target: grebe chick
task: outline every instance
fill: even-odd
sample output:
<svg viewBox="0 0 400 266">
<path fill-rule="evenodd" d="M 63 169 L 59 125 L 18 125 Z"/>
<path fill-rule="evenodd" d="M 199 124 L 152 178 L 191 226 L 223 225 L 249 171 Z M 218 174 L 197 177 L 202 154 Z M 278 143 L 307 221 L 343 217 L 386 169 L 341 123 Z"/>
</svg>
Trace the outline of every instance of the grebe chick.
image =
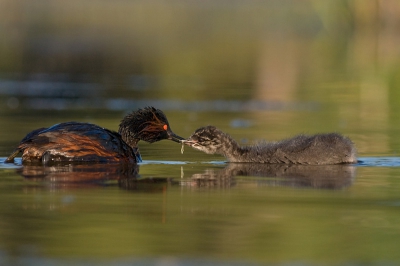
<svg viewBox="0 0 400 266">
<path fill-rule="evenodd" d="M 119 133 L 101 127 L 93 124 L 76 122 L 67 122 L 54 125 L 48 128 L 41 128 L 28 133 L 11 155 L 7 158 L 5 162 L 13 162 L 15 157 L 22 151 L 22 162 L 35 163 L 40 162 L 44 163 L 65 161 L 78 162 L 127 162 L 134 163 L 142 161 L 137 145 L 140 140 L 148 142 L 154 142 L 167 139 L 178 142 L 183 139 L 172 132 L 165 114 L 160 110 L 153 107 L 147 107 L 133 112 L 124 117 L 119 126 Z"/>
<path fill-rule="evenodd" d="M 296 164 L 319 165 L 350 163 L 357 163 L 356 150 L 351 140 L 337 133 L 319 134 L 310 136 L 304 135 L 299 135 L 289 139 L 283 140 L 278 142 L 264 143 L 252 146 L 241 146 L 227 134 L 213 126 L 208 126 L 197 129 L 188 139 L 182 141 L 182 143 L 209 154 L 220 154 L 226 157 L 228 161 L 233 162 L 274 163 Z"/>
</svg>

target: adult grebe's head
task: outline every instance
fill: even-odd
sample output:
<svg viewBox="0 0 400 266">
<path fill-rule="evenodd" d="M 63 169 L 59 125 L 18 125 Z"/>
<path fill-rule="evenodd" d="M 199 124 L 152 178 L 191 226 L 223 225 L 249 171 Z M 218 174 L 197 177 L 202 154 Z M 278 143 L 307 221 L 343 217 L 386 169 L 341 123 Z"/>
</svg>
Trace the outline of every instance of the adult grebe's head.
<svg viewBox="0 0 400 266">
<path fill-rule="evenodd" d="M 222 150 L 225 139 L 226 134 L 225 134 L 214 126 L 207 126 L 197 129 L 188 139 L 180 141 L 183 143 L 195 149 L 199 150 L 208 154 L 222 153 Z"/>
<path fill-rule="evenodd" d="M 131 113 L 124 117 L 120 124 L 119 132 L 124 140 L 130 145 L 133 143 L 134 145 L 140 140 L 152 143 L 165 139 L 171 140 L 179 143 L 183 138 L 173 133 L 169 125 L 169 123 L 164 113 L 160 110 L 153 107 L 146 107 Z"/>
</svg>

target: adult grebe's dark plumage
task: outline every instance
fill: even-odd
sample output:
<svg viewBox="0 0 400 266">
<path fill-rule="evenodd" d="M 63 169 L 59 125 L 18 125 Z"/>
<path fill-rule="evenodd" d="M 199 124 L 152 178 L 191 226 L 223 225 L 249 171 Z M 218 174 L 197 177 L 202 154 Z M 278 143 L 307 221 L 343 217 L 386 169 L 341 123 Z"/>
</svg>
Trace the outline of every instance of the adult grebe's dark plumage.
<svg viewBox="0 0 400 266">
<path fill-rule="evenodd" d="M 183 139 L 172 132 L 165 114 L 160 110 L 153 107 L 147 107 L 133 112 L 129 114 L 121 121 L 118 133 L 93 124 L 76 122 L 69 122 L 57 124 L 48 128 L 41 128 L 28 133 L 11 155 L 6 160 L 6 162 L 13 162 L 14 158 L 22 151 L 22 162 L 42 162 L 44 163 L 62 161 L 87 162 L 115 162 L 120 161 L 133 163 L 142 161 L 141 159 L 137 144 L 141 139 L 148 142 L 154 142 L 167 139 L 178 142 Z"/>
<path fill-rule="evenodd" d="M 351 140 L 337 133 L 319 134 L 310 136 L 304 135 L 299 135 L 289 139 L 283 140 L 278 142 L 264 143 L 252 146 L 241 146 L 234 140 L 230 136 L 213 126 L 208 126 L 197 129 L 187 140 L 181 141 L 185 144 L 203 152 L 210 154 L 220 154 L 224 156 L 231 162 L 277 163 L 296 164 L 323 165 L 349 163 L 357 163 L 356 150 Z"/>
</svg>

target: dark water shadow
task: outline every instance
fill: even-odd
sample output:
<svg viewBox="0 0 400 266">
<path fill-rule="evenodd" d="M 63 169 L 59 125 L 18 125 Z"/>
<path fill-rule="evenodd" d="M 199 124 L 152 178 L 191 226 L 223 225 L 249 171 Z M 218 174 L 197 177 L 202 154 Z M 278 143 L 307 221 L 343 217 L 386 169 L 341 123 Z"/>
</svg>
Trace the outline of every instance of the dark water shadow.
<svg viewBox="0 0 400 266">
<path fill-rule="evenodd" d="M 117 180 L 125 178 L 135 178 L 138 176 L 139 168 L 137 165 L 121 164 L 61 164 L 44 165 L 38 164 L 24 165 L 17 169 L 16 172 L 26 178 L 32 180 L 47 181 L 61 183 L 101 183 L 110 180 Z"/>
<path fill-rule="evenodd" d="M 157 177 L 146 178 L 139 175 L 139 165 L 133 164 L 84 164 L 59 163 L 51 165 L 31 164 L 15 166 L 19 166 L 14 170 L 26 180 L 51 184 L 51 188 L 85 187 L 118 185 L 122 189 L 138 191 L 155 192 L 162 192 L 169 186 L 216 187 L 228 188 L 236 185 L 238 178 L 247 177 L 258 177 L 254 178 L 242 179 L 247 183 L 253 183 L 259 186 L 276 186 L 305 187 L 327 189 L 340 189 L 350 186 L 354 181 L 356 174 L 356 165 L 339 165 L 317 166 L 278 164 L 230 163 L 226 164 L 216 163 L 217 168 L 204 165 L 202 172 L 193 174 L 189 178 L 175 177 L 168 178 L 164 177 Z M 192 165 L 183 163 L 182 170 L 187 166 Z M 155 160 L 146 164 L 158 164 Z M 161 166 L 169 163 L 161 162 Z"/>
<path fill-rule="evenodd" d="M 328 165 L 322 166 L 275 164 L 231 163 L 220 161 L 199 163 L 179 161 L 145 161 L 140 165 L 118 164 L 79 164 L 31 165 L 23 165 L 18 158 L 14 164 L 5 164 L 3 158 L 0 159 L 0 169 L 12 169 L 27 180 L 51 183 L 51 187 L 64 187 L 113 186 L 117 185 L 123 189 L 136 191 L 157 192 L 163 191 L 169 186 L 214 187 L 229 188 L 237 185 L 239 179 L 247 184 L 252 183 L 258 186 L 283 186 L 305 188 L 330 189 L 342 189 L 352 185 L 356 177 L 356 171 L 358 167 L 400 167 L 400 157 L 362 157 L 357 165 Z M 181 165 L 183 172 L 195 164 L 199 172 L 185 178 L 182 172 L 181 176 L 161 177 L 147 177 L 139 175 L 139 168 L 142 164 L 143 168 L 152 165 L 159 167 L 171 165 Z"/>
<path fill-rule="evenodd" d="M 91 164 L 67 163 L 57 163 L 49 165 L 35 164 L 26 164 L 22 165 L 18 159 L 15 164 L 2 164 L 1 168 L 14 169 L 16 173 L 22 176 L 25 180 L 34 182 L 40 186 L 48 186 L 54 189 L 101 187 L 108 186 L 118 186 L 123 189 L 146 192 L 160 192 L 164 191 L 170 179 L 168 178 L 141 178 L 139 175 L 139 165 L 122 163 L 108 164 L 95 163 Z"/>
</svg>

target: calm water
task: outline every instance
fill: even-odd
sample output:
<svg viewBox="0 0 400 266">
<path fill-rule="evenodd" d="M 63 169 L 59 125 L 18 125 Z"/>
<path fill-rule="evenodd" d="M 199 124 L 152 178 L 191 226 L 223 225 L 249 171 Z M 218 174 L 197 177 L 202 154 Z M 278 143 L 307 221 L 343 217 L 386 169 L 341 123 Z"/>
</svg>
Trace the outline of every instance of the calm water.
<svg viewBox="0 0 400 266">
<path fill-rule="evenodd" d="M 0 265 L 217 265 L 400 265 L 400 41 L 398 30 L 400 23 L 400 6 L 397 1 L 226 0 L 216 1 L 26 1 L 0 0 L 0 218 Z M 200 126 L 215 125 L 244 145 L 261 139 L 279 140 L 301 133 L 339 132 L 353 139 L 361 160 L 357 165 L 339 166 L 307 166 L 228 164 L 219 156 L 206 155 L 186 147 L 184 154 L 180 154 L 181 145 L 167 141 L 151 144 L 139 143 L 144 162 L 139 165 L 84 165 L 22 166 L 19 158 L 15 164 L 4 164 L 5 159 L 25 135 L 33 129 L 67 121 L 91 122 L 115 131 L 126 112 L 152 104 L 166 113 L 173 131 L 185 138 Z"/>
<path fill-rule="evenodd" d="M 299 133 L 338 131 L 351 137 L 359 150 L 360 161 L 357 165 L 334 166 L 299 166 L 244 164 L 227 164 L 220 156 L 204 154 L 187 147 L 181 155 L 181 145 L 168 141 L 149 144 L 140 142 L 140 148 L 144 162 L 137 166 L 125 165 L 86 165 L 22 166 L 19 158 L 14 164 L 4 164 L 5 158 L 28 131 L 39 126 L 48 126 L 58 122 L 76 120 L 94 123 L 115 130 L 125 112 L 106 109 L 99 111 L 74 109 L 54 110 L 29 108 L 4 111 L 0 120 L 4 126 L 2 132 L 0 169 L 0 265 L 125 265 L 383 265 L 397 265 L 400 261 L 398 250 L 400 233 L 400 169 L 399 144 L 396 133 L 399 129 L 397 123 L 384 128 L 360 127 L 351 113 L 338 119 L 325 119 L 337 111 L 323 103 L 298 102 L 276 106 L 272 110 L 251 101 L 218 101 L 223 106 L 235 105 L 238 111 L 232 109 L 220 110 L 208 102 L 197 101 L 197 106 L 210 110 L 204 111 L 183 106 L 171 108 L 169 101 L 132 101 L 132 106 L 154 104 L 164 110 L 175 133 L 187 137 L 199 126 L 213 124 L 228 132 L 241 143 L 248 144 L 260 139 L 277 140 Z"/>
<path fill-rule="evenodd" d="M 184 156 L 180 154 L 180 146 L 172 143 L 156 144 L 142 146 L 144 162 L 137 167 L 116 165 L 59 165 L 50 167 L 38 166 L 21 166 L 19 158 L 14 165 L 4 164 L 4 157 L 0 162 L 1 265 L 62 265 L 72 263 L 79 265 L 106 265 L 110 263 L 121 265 L 250 265 L 272 264 L 279 265 L 369 265 L 396 264 L 400 262 L 398 247 L 400 232 L 400 198 L 398 192 L 400 188 L 400 157 L 360 157 L 360 164 L 347 166 L 303 166 L 236 164 L 227 164 L 218 156 L 211 157 L 186 149 Z M 157 160 L 161 156 L 172 160 Z"/>
</svg>

